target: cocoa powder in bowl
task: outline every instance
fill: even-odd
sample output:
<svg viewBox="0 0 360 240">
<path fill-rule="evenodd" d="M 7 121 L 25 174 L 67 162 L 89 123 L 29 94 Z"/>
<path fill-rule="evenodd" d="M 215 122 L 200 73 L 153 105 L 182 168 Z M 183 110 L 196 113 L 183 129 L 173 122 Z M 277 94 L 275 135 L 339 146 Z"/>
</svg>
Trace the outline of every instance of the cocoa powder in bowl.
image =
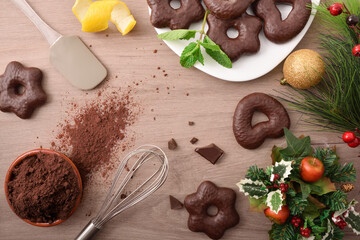
<svg viewBox="0 0 360 240">
<path fill-rule="evenodd" d="M 6 192 L 8 201 L 11 207 L 16 214 L 27 222 L 40 226 L 55 225 L 67 219 L 75 209 L 80 200 L 82 186 L 79 174 L 74 166 L 61 155 L 53 151 L 47 150 L 35 150 L 20 156 L 14 163 L 9 170 L 6 177 Z"/>
</svg>

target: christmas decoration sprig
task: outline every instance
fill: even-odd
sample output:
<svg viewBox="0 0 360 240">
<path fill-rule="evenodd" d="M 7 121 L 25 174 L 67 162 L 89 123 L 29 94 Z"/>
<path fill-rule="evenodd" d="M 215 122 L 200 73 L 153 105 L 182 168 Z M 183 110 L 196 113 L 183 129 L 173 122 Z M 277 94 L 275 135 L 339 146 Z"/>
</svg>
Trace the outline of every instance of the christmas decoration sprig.
<svg viewBox="0 0 360 240">
<path fill-rule="evenodd" d="M 340 165 L 338 157 L 334 148 L 312 148 L 310 136 L 300 139 L 295 137 L 286 127 L 284 130 L 287 143 L 287 148 L 273 146 L 272 154 L 273 165 L 265 169 L 252 166 L 248 169 L 246 177 L 237 184 L 242 192 L 249 198 L 250 206 L 250 211 L 264 212 L 265 216 L 274 222 L 269 234 L 271 240 L 296 240 L 300 239 L 325 240 L 343 239 L 344 234 L 342 230 L 348 225 L 358 236 L 360 233 L 360 215 L 354 210 L 355 200 L 348 202 L 346 192 L 351 191 L 354 187 L 351 183 L 343 184 L 340 190 L 336 188 L 335 183 L 356 181 L 356 171 L 352 163 Z"/>
<path fill-rule="evenodd" d="M 329 12 L 328 7 L 333 5 L 334 1 L 327 1 L 319 6 L 314 6 L 318 12 L 319 19 L 322 25 L 322 30 L 319 34 L 319 38 L 322 50 L 321 54 L 325 63 L 326 71 L 323 79 L 319 85 L 308 90 L 303 90 L 292 88 L 292 91 L 277 91 L 282 94 L 280 98 L 288 102 L 291 107 L 308 116 L 304 121 L 306 123 L 316 127 L 320 130 L 325 130 L 339 132 L 353 131 L 357 128 L 360 128 L 360 116 L 359 112 L 360 106 L 360 57 L 358 57 L 356 46 L 360 49 L 358 32 L 360 23 L 356 23 L 355 17 L 349 18 L 351 16 L 360 14 L 360 5 L 358 0 L 346 0 L 341 6 L 346 6 L 345 13 L 334 16 Z M 353 54 L 354 48 L 356 52 Z M 360 134 L 354 133 L 359 136 Z"/>
<path fill-rule="evenodd" d="M 196 37 L 196 33 L 200 33 L 199 39 L 194 42 L 190 42 L 184 49 L 180 57 L 180 64 L 186 68 L 190 68 L 194 66 L 196 62 L 200 62 L 204 66 L 204 59 L 203 55 L 201 51 L 201 47 L 203 47 L 208 55 L 221 65 L 227 68 L 232 68 L 232 63 L 230 59 L 221 49 L 221 48 L 208 37 L 205 32 L 205 25 L 206 21 L 209 11 L 207 10 L 204 17 L 202 26 L 202 30 L 191 30 L 183 29 L 175 30 L 164 33 L 158 35 L 158 38 L 165 40 L 171 41 L 178 40 L 189 40 Z"/>
</svg>

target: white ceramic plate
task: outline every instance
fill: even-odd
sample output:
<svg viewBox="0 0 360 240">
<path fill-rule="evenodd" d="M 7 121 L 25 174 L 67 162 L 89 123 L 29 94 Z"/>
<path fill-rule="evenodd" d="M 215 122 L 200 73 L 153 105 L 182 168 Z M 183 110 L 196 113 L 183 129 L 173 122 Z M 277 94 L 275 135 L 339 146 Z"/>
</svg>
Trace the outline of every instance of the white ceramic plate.
<svg viewBox="0 0 360 240">
<path fill-rule="evenodd" d="M 255 54 L 241 56 L 239 60 L 233 63 L 233 69 L 228 69 L 223 67 L 217 63 L 203 51 L 204 57 L 204 66 L 199 63 L 195 63 L 195 67 L 204 72 L 210 75 L 224 80 L 238 82 L 253 80 L 266 74 L 272 70 L 288 56 L 302 39 L 308 30 L 315 16 L 316 12 L 313 8 L 312 14 L 303 30 L 298 35 L 288 42 L 281 44 L 275 44 L 266 39 L 266 38 L 262 30 L 259 36 L 261 45 L 259 52 Z M 177 41 L 164 41 L 176 54 L 180 56 L 184 48 L 188 45 L 190 41 L 182 40 Z M 283 18 L 285 18 L 291 10 L 292 6 L 283 4 L 278 6 Z M 201 29 L 202 22 L 198 22 L 190 26 L 190 29 L 199 30 Z M 170 28 L 155 28 L 156 32 L 159 34 L 170 31 Z M 319 4 L 320 0 L 311 0 L 315 4 Z M 238 33 L 230 32 L 229 35 L 235 35 Z M 248 9 L 249 14 L 253 15 L 252 11 Z M 207 25 L 205 29 L 207 30 Z"/>
</svg>

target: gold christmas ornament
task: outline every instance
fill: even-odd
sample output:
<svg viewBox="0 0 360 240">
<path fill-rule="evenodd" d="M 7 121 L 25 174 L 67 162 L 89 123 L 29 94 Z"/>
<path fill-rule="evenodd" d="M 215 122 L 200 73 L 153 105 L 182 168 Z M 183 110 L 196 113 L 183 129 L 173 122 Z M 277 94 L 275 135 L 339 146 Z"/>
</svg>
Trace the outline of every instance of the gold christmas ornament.
<svg viewBox="0 0 360 240">
<path fill-rule="evenodd" d="M 283 66 L 283 70 L 284 78 L 281 83 L 285 82 L 296 88 L 303 89 L 307 89 L 316 85 L 321 81 L 323 76 L 325 72 L 325 65 L 320 55 L 316 52 L 312 50 L 308 49 L 301 49 L 290 54 L 285 61 Z"/>
</svg>

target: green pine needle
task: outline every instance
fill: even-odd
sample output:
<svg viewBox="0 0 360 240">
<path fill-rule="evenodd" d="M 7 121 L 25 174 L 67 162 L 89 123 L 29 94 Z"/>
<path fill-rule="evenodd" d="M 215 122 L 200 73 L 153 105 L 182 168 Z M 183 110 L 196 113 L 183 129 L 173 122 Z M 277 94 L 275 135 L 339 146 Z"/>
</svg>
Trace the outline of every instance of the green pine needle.
<svg viewBox="0 0 360 240">
<path fill-rule="evenodd" d="M 356 128 L 360 128 L 360 58 L 352 56 L 352 49 L 355 45 L 359 44 L 359 40 L 353 29 L 350 29 L 346 23 L 347 14 L 342 14 L 336 17 L 331 15 L 326 8 L 338 0 L 331 0 L 324 3 L 319 6 L 313 6 L 317 9 L 322 28 L 321 32 L 319 36 L 321 51 L 326 67 L 326 72 L 323 80 L 319 85 L 309 90 L 304 90 L 296 89 L 291 87 L 292 91 L 277 91 L 282 95 L 280 98 L 288 103 L 294 109 L 308 116 L 308 118 L 303 120 L 306 124 L 314 126 L 319 130 L 325 130 L 339 132 L 352 131 Z M 359 15 L 360 11 L 360 5 L 358 0 L 346 0 L 345 3 L 351 13 Z"/>
</svg>

